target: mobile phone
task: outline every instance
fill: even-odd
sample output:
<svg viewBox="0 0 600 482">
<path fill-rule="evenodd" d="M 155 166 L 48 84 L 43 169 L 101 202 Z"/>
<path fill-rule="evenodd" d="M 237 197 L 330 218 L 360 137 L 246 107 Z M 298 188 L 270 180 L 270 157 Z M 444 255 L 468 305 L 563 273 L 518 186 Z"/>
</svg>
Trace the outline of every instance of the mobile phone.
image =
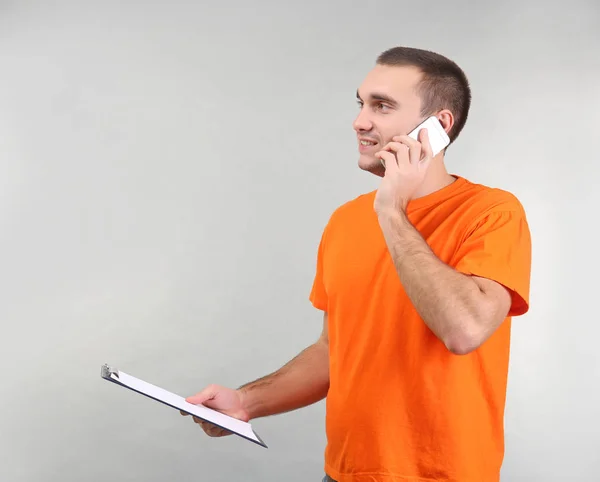
<svg viewBox="0 0 600 482">
<path fill-rule="evenodd" d="M 418 133 L 422 128 L 426 128 L 428 135 L 430 144 L 433 152 L 433 156 L 437 155 L 440 152 L 450 143 L 450 139 L 439 121 L 434 115 L 428 118 L 407 135 L 413 139 L 418 140 Z"/>
</svg>

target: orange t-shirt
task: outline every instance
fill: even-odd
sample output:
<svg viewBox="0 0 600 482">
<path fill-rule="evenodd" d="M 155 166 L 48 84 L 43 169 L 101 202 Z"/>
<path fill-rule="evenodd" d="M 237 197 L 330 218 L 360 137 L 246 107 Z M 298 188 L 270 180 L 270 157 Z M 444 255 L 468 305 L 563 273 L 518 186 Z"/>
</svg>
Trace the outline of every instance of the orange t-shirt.
<svg viewBox="0 0 600 482">
<path fill-rule="evenodd" d="M 326 226 L 318 249 L 317 270 L 310 298 L 315 307 L 328 312 L 330 353 L 330 387 L 326 402 L 326 431 L 325 472 L 339 482 L 397 482 L 401 481 L 498 482 L 504 452 L 503 424 L 509 355 L 511 317 L 528 311 L 531 255 L 530 233 L 523 208 L 515 196 L 505 191 L 472 183 L 456 175 L 457 180 L 441 190 L 410 202 L 407 209 L 408 218 L 440 259 L 458 271 L 495 280 L 511 290 L 513 302 L 507 319 L 483 345 L 467 355 L 453 355 L 420 318 L 402 287 L 373 208 L 375 192 L 362 195 L 336 209 Z"/>
</svg>

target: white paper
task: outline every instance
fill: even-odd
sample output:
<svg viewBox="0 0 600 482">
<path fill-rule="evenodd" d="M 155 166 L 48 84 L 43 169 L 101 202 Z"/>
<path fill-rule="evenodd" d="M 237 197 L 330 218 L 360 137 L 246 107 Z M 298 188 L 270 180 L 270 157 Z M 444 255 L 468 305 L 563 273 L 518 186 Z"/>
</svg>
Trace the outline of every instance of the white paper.
<svg viewBox="0 0 600 482">
<path fill-rule="evenodd" d="M 204 406 L 191 404 L 182 397 L 156 386 L 120 371 L 117 374 L 111 373 L 110 377 L 115 381 L 141 393 L 196 416 L 230 431 L 236 433 L 256 442 L 262 446 L 266 447 L 263 441 L 254 432 L 250 423 L 234 418 L 217 411 Z"/>
</svg>

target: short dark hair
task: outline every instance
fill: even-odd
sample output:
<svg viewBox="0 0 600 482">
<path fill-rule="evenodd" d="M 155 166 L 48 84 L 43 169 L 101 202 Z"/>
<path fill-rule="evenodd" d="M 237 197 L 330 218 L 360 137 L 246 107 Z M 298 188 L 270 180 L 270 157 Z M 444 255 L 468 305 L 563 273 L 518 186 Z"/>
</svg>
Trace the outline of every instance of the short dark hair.
<svg viewBox="0 0 600 482">
<path fill-rule="evenodd" d="M 376 64 L 390 66 L 413 66 L 419 69 L 423 74 L 423 78 L 418 87 L 418 93 L 421 97 L 422 103 L 421 115 L 426 116 L 432 115 L 437 111 L 444 109 L 450 110 L 453 114 L 455 122 L 448 135 L 452 144 L 464 127 L 468 116 L 471 102 L 471 92 L 468 80 L 464 72 L 456 63 L 442 55 L 431 51 L 420 49 L 400 46 L 389 49 L 380 54 Z"/>
</svg>

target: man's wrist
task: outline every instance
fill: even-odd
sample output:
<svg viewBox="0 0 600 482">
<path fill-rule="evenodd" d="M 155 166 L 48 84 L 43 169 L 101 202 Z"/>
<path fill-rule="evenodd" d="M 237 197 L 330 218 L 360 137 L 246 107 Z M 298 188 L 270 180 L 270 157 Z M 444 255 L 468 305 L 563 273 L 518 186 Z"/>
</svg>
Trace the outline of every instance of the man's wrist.
<svg viewBox="0 0 600 482">
<path fill-rule="evenodd" d="M 394 223 L 394 226 L 402 227 L 402 222 L 409 222 L 405 211 L 401 209 L 389 207 L 390 208 L 384 208 L 378 211 L 377 215 L 380 225 L 384 226 L 392 222 Z"/>
<path fill-rule="evenodd" d="M 241 417 L 244 421 L 248 421 L 252 418 L 249 405 L 249 399 L 248 392 L 245 385 L 236 389 L 240 402 L 241 410 L 242 412 Z"/>
</svg>

